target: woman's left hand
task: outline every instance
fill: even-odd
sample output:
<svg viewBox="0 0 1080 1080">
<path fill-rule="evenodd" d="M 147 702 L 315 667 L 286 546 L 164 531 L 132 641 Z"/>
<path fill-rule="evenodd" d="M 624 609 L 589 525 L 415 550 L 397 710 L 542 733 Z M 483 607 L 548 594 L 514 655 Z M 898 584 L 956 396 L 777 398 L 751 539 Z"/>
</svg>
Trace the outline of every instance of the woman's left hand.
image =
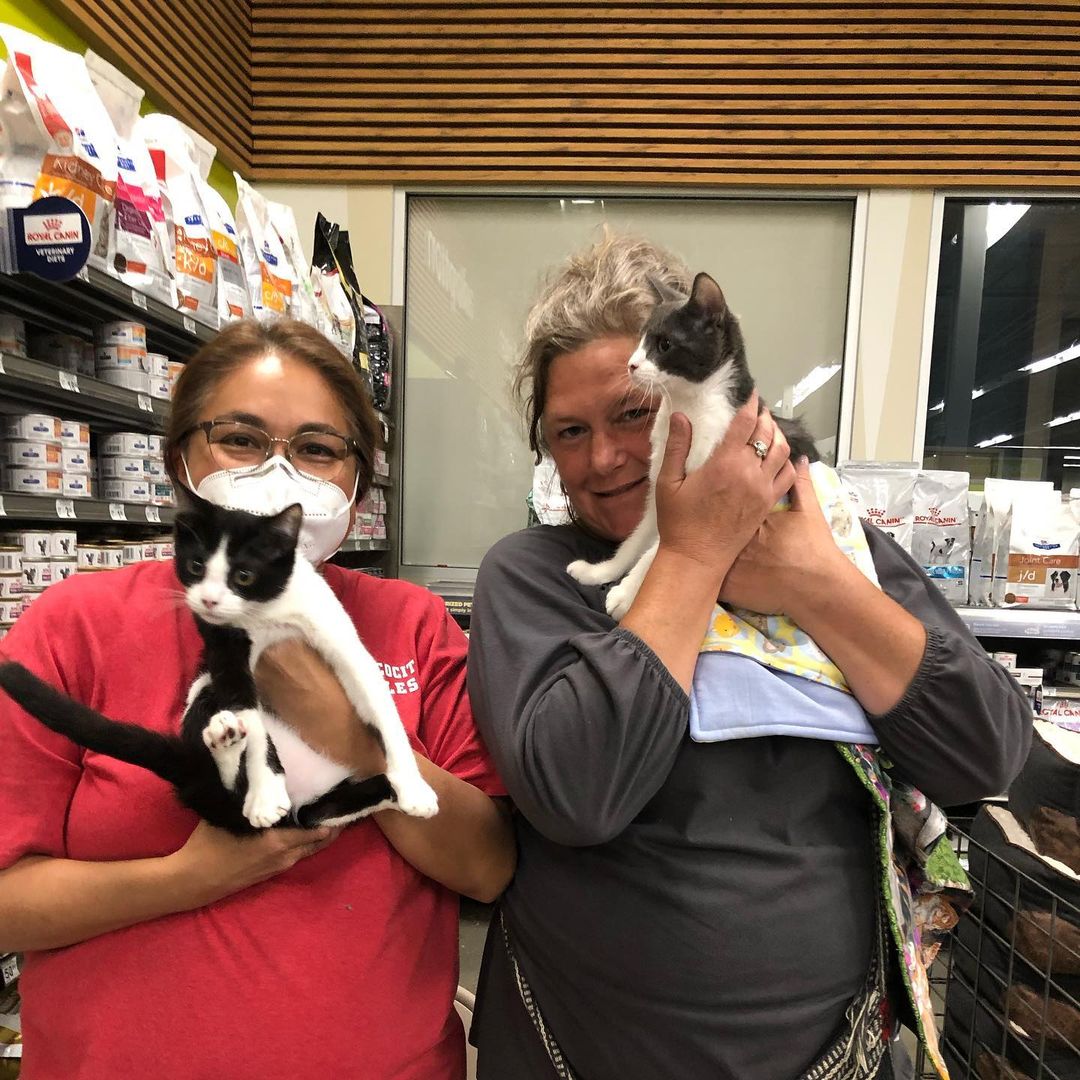
<svg viewBox="0 0 1080 1080">
<path fill-rule="evenodd" d="M 816 495 L 806 457 L 796 464 L 796 480 L 790 489 L 790 510 L 770 513 L 741 553 L 726 576 L 718 599 L 723 603 L 764 614 L 786 614 L 799 623 L 799 611 L 824 589 L 837 585 L 851 572 L 860 573 L 838 547 Z M 777 428 L 776 438 L 783 437 Z"/>
</svg>

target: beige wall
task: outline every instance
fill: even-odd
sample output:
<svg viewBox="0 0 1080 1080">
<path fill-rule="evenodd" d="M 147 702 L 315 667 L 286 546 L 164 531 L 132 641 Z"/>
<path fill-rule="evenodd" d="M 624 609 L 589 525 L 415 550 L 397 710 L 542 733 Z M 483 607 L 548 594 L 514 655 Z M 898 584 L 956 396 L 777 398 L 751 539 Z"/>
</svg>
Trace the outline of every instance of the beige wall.
<svg viewBox="0 0 1080 1080">
<path fill-rule="evenodd" d="M 911 460 L 913 452 L 913 437 L 920 408 L 920 372 L 930 259 L 934 203 L 933 191 L 877 191 L 869 194 L 860 312 L 851 452 L 851 459 Z M 915 455 L 921 460 L 921 446 Z"/>
</svg>

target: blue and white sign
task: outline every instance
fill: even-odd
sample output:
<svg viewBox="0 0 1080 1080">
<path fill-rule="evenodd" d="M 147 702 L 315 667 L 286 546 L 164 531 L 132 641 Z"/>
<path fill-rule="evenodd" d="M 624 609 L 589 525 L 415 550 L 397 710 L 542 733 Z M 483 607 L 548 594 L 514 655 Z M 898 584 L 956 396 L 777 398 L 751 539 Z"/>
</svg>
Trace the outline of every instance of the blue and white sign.
<svg viewBox="0 0 1080 1080">
<path fill-rule="evenodd" d="M 91 233 L 88 219 L 77 204 L 65 197 L 49 196 L 32 203 L 29 207 L 7 211 L 10 250 L 14 257 L 14 271 L 29 272 L 51 281 L 65 281 L 74 278 L 88 261 L 91 244 Z"/>
</svg>

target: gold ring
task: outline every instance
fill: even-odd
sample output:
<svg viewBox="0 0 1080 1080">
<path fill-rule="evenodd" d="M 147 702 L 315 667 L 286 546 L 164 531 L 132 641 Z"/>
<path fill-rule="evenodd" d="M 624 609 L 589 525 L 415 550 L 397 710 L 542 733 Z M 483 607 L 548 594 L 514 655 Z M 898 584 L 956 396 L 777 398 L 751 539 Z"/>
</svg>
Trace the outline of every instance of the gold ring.
<svg viewBox="0 0 1080 1080">
<path fill-rule="evenodd" d="M 750 444 L 759 458 L 764 460 L 770 448 L 763 440 L 757 439 Z"/>
</svg>

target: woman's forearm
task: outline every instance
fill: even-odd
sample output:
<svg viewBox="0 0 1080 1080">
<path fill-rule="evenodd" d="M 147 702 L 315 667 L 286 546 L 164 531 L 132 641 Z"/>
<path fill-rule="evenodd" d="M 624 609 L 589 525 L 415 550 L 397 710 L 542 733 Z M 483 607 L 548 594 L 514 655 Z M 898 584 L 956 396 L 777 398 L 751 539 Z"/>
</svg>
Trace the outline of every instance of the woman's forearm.
<svg viewBox="0 0 1080 1080">
<path fill-rule="evenodd" d="M 516 864 L 516 846 L 508 807 L 491 798 L 470 784 L 441 769 L 421 755 L 415 754 L 422 776 L 437 793 L 440 811 L 430 819 L 413 818 L 391 809 L 379 812 L 374 817 L 381 830 L 400 855 L 419 871 L 448 888 L 477 900 L 490 902 L 497 898 L 509 883 Z"/>
<path fill-rule="evenodd" d="M 75 944 L 101 934 L 196 906 L 180 890 L 165 858 L 150 858 L 112 862 L 90 862 L 40 856 L 27 856 L 0 873 L 0 952 L 52 949 Z"/>
<path fill-rule="evenodd" d="M 922 623 L 882 591 L 851 564 L 844 561 L 841 575 L 810 582 L 788 606 L 788 613 L 799 626 L 807 632 L 843 673 L 853 694 L 868 714 L 877 715 L 887 713 L 900 702 L 919 668 L 926 650 L 926 630 Z"/>
<path fill-rule="evenodd" d="M 726 568 L 722 563 L 708 565 L 670 551 L 661 545 L 634 601 L 620 624 L 646 643 L 662 662 L 684 691 L 689 692 L 702 642 L 706 634 Z"/>
</svg>

